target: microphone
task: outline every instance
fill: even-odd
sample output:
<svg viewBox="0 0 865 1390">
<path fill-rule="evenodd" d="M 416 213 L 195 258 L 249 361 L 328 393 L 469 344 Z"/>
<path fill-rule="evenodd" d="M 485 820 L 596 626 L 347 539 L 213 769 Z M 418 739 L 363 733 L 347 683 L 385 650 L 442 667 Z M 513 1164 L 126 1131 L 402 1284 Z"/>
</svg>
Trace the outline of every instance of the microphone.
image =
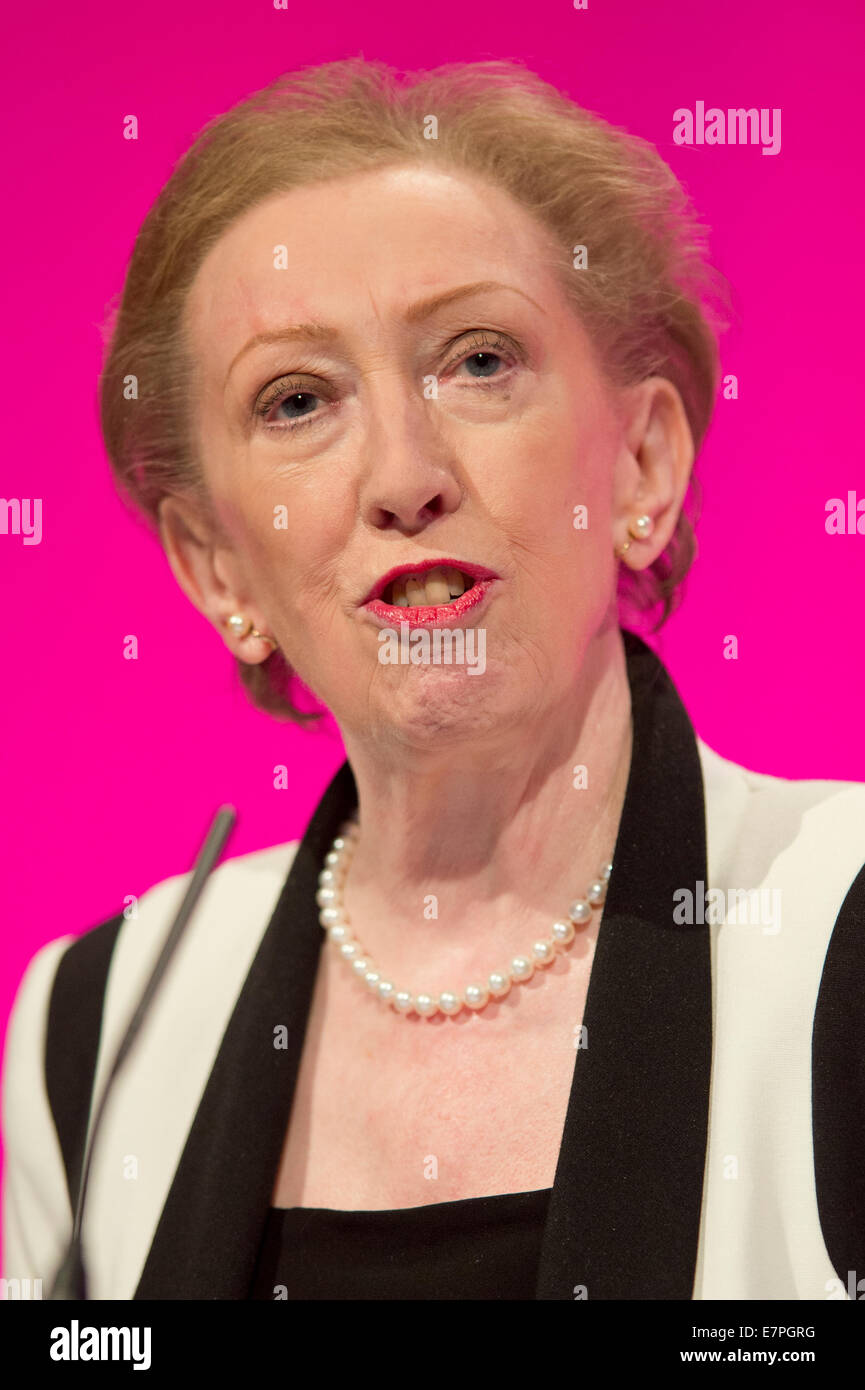
<svg viewBox="0 0 865 1390">
<path fill-rule="evenodd" d="M 159 956 L 125 1032 L 107 1077 L 89 1134 L 79 1184 L 71 1239 L 49 1294 L 49 1300 L 87 1300 L 87 1282 L 82 1250 L 81 1229 L 93 1150 L 107 1100 L 118 1073 L 128 1055 L 212 869 L 215 865 L 236 822 L 236 810 L 230 806 L 222 806 L 216 814 L 194 866 L 189 884 Z"/>
</svg>

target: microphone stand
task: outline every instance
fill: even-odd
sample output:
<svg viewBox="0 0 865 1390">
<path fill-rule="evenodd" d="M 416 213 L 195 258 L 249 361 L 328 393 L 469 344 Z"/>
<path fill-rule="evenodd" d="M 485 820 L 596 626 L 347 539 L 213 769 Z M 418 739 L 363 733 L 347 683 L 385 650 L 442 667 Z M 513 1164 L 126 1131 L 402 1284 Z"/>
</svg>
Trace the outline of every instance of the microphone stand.
<svg viewBox="0 0 865 1390">
<path fill-rule="evenodd" d="M 106 1104 L 116 1078 L 131 1048 L 151 1005 L 172 956 L 197 903 L 209 875 L 220 855 L 236 821 L 236 810 L 225 805 L 217 812 L 195 864 L 187 889 L 158 958 L 120 1044 L 104 1086 L 87 1141 L 75 1208 L 72 1235 L 65 1255 L 53 1282 L 48 1300 L 88 1300 L 87 1285 L 81 1238 L 82 1220 L 93 1151 Z"/>
</svg>

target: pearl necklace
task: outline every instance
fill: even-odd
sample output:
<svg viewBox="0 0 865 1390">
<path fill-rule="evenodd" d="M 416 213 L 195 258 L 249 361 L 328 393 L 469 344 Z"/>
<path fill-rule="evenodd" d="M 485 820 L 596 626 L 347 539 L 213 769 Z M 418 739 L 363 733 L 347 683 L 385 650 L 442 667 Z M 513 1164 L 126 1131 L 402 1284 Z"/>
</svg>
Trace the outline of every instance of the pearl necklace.
<svg viewBox="0 0 865 1390">
<path fill-rule="evenodd" d="M 533 977 L 536 968 L 550 965 L 558 952 L 566 950 L 575 938 L 577 926 L 583 926 L 591 920 L 593 910 L 602 907 L 612 869 L 611 861 L 603 866 L 597 879 L 591 882 L 584 896 L 571 903 L 566 918 L 553 923 L 550 937 L 535 941 L 529 954 L 513 957 L 507 970 L 491 973 L 485 985 L 471 983 L 460 993 L 445 991 L 435 997 L 426 993 L 412 994 L 383 977 L 351 929 L 343 904 L 343 886 L 359 834 L 357 823 L 350 820 L 344 824 L 325 858 L 325 867 L 319 876 L 316 900 L 320 910 L 320 922 L 329 940 L 354 974 L 384 1003 L 403 1016 L 413 1012 L 425 1018 L 439 1013 L 454 1016 L 465 1006 L 474 1012 L 484 1008 L 491 999 L 500 999 L 507 995 L 512 985 L 524 983 Z"/>
</svg>

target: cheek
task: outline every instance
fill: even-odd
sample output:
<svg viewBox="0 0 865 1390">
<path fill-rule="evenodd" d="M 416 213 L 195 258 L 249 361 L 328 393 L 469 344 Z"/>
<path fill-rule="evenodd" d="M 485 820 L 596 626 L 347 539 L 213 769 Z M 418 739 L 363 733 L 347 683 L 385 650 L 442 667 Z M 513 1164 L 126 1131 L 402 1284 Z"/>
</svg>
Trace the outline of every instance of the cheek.
<svg viewBox="0 0 865 1390">
<path fill-rule="evenodd" d="M 339 508 L 318 489 L 306 488 L 296 480 L 269 469 L 256 468 L 250 459 L 224 485 L 218 509 L 223 526 L 238 554 L 243 557 L 244 571 L 251 591 L 260 597 L 275 597 L 283 608 L 294 596 L 314 591 L 344 548 L 344 535 L 339 534 Z"/>
<path fill-rule="evenodd" d="M 617 441 L 609 420 L 594 412 L 578 411 L 561 403 L 531 422 L 531 426 L 512 441 L 514 447 L 494 483 L 499 515 L 507 520 L 508 529 L 528 547 L 553 559 L 574 554 L 575 538 L 579 537 L 580 553 L 593 552 L 610 530 L 613 471 Z"/>
</svg>

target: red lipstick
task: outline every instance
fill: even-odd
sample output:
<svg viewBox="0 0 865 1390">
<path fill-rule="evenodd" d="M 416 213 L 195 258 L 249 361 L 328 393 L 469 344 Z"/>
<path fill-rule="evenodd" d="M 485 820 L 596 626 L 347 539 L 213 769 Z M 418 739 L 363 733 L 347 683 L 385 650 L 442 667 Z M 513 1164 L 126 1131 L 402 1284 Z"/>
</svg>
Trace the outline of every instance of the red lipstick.
<svg viewBox="0 0 865 1390">
<path fill-rule="evenodd" d="M 416 626 L 444 627 L 457 624 L 468 613 L 480 607 L 489 594 L 492 587 L 500 577 L 494 570 L 465 561 L 443 557 L 413 562 L 394 567 L 379 578 L 359 606 L 363 608 L 378 626 L 398 626 L 401 622 Z M 419 575 L 438 568 L 455 569 L 475 581 L 461 595 L 442 605 L 407 607 L 384 602 L 381 597 L 392 583 L 405 575 Z"/>
</svg>

